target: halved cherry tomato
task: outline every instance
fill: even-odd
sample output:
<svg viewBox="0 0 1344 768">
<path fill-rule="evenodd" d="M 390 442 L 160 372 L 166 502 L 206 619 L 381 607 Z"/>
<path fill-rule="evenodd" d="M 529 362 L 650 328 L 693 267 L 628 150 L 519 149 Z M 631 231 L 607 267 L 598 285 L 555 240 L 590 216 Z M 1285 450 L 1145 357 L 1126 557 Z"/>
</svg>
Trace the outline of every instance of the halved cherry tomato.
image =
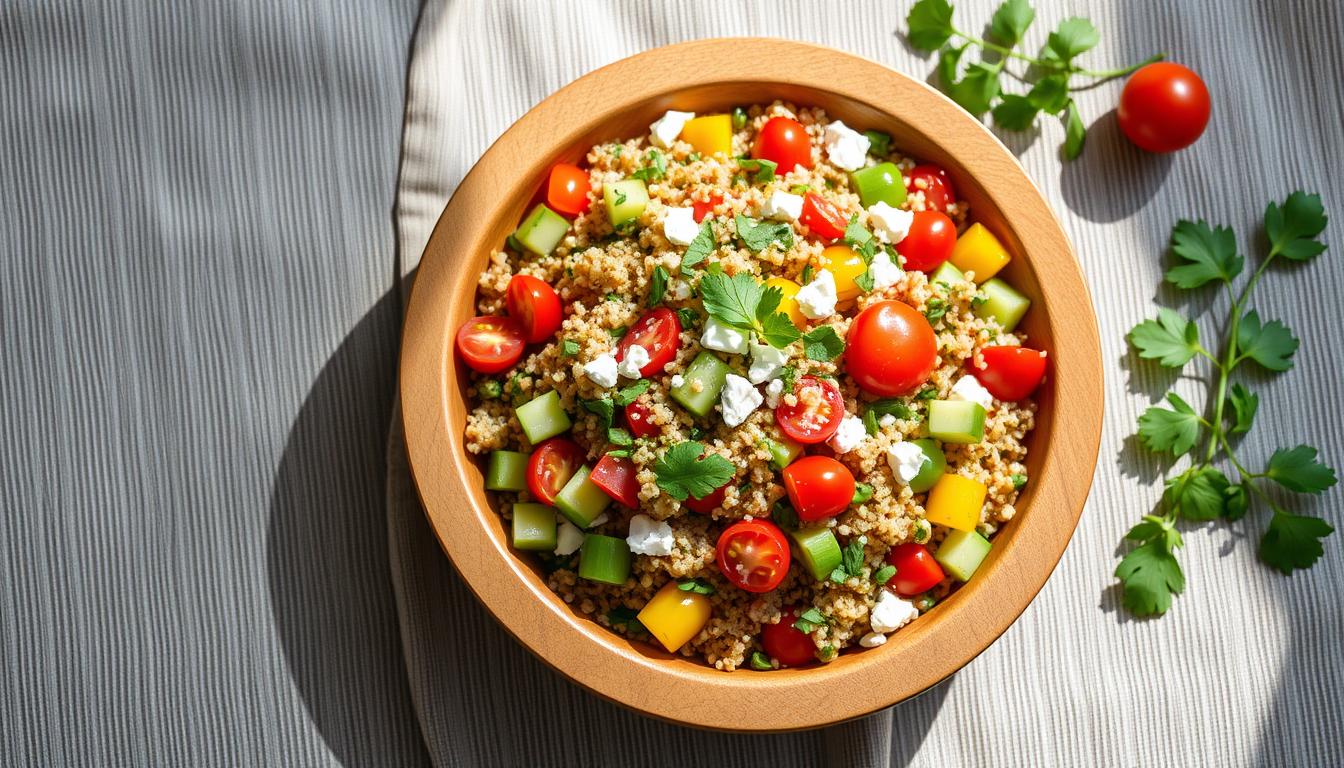
<svg viewBox="0 0 1344 768">
<path fill-rule="evenodd" d="M 548 180 L 546 201 L 548 206 L 560 213 L 575 216 L 587 209 L 590 187 L 588 174 L 576 165 L 561 163 L 552 168 Z"/>
<path fill-rule="evenodd" d="M 661 428 L 657 425 L 650 423 L 651 411 L 645 399 L 641 397 L 625 407 L 624 412 L 626 427 L 635 438 L 641 438 L 661 433 Z"/>
<path fill-rule="evenodd" d="M 761 643 L 765 653 L 785 666 L 799 666 L 814 661 L 817 649 L 810 636 L 793 627 L 801 612 L 796 608 L 792 608 L 784 613 L 777 624 L 767 624 L 762 627 Z"/>
<path fill-rule="evenodd" d="M 464 323 L 458 331 L 455 340 L 457 349 L 464 362 L 475 371 L 488 374 L 503 371 L 515 365 L 523 354 L 526 339 L 524 330 L 515 318 L 495 316 L 478 316 Z"/>
<path fill-rule="evenodd" d="M 797 379 L 793 393 L 796 400 L 793 406 L 782 400 L 775 410 L 776 421 L 784 432 L 795 441 L 805 444 L 819 443 L 828 439 L 836 432 L 845 414 L 845 408 L 843 398 L 837 386 L 831 381 L 810 376 L 802 376 Z"/>
<path fill-rule="evenodd" d="M 937 165 L 929 164 L 921 164 L 916 166 L 908 173 L 906 187 L 908 193 L 923 192 L 926 209 L 943 212 L 956 200 L 953 185 L 945 170 Z"/>
<path fill-rule="evenodd" d="M 834 240 L 843 236 L 847 223 L 845 216 L 835 204 L 815 193 L 808 192 L 805 196 L 799 221 L 808 227 L 810 231 L 825 240 Z"/>
<path fill-rule="evenodd" d="M 641 376 L 645 377 L 662 372 L 663 367 L 673 360 L 680 347 L 681 324 L 676 313 L 665 307 L 659 307 L 642 316 L 625 334 L 618 345 L 616 356 L 618 362 L 622 361 L 627 350 L 633 345 L 642 346 L 648 352 L 650 362 L 640 369 Z"/>
<path fill-rule="evenodd" d="M 984 348 L 979 355 L 980 360 L 971 366 L 976 379 L 996 398 L 1006 401 L 1022 400 L 1032 394 L 1042 382 L 1047 367 L 1046 352 L 1018 346 L 997 346 Z"/>
<path fill-rule="evenodd" d="M 896 568 L 896 572 L 887 585 L 903 596 L 913 596 L 925 592 L 938 584 L 944 577 L 944 572 L 927 548 L 920 544 L 911 542 L 899 545 L 890 550 L 887 556 L 887 562 Z"/>
<path fill-rule="evenodd" d="M 692 205 L 693 211 L 693 216 L 696 223 L 701 223 L 712 211 L 717 205 L 721 204 L 723 199 L 721 194 L 716 193 L 711 195 L 708 201 L 693 201 Z"/>
<path fill-rule="evenodd" d="M 792 463 L 783 470 L 784 483 L 790 500 L 800 520 L 815 521 L 831 517 L 839 513 L 849 506 L 854 496 L 855 481 L 849 469 L 835 459 L 824 456 L 814 455 L 802 458 Z"/>
<path fill-rule="evenodd" d="M 556 437 L 545 441 L 535 447 L 528 461 L 527 483 L 531 495 L 544 504 L 553 505 L 556 496 L 576 471 L 582 466 L 585 456 L 584 451 L 573 441 L 563 437 Z"/>
<path fill-rule="evenodd" d="M 926 210 L 915 212 L 906 237 L 896 245 L 896 249 L 903 258 L 905 269 L 929 272 L 935 269 L 950 257 L 957 239 L 955 226 L 950 218 L 940 211 Z"/>
<path fill-rule="evenodd" d="M 752 149 L 752 157 L 771 161 L 777 164 L 777 173 L 782 175 L 791 171 L 797 166 L 812 168 L 811 143 L 804 126 L 796 120 L 778 115 L 767 121 L 760 131 Z"/>
<path fill-rule="evenodd" d="M 716 508 L 722 505 L 728 483 L 716 489 L 702 499 L 697 499 L 692 496 L 688 496 L 685 500 L 680 503 L 684 506 L 699 514 L 709 514 Z"/>
<path fill-rule="evenodd" d="M 867 307 L 855 318 L 848 333 L 844 357 L 845 369 L 865 391 L 880 397 L 909 395 L 928 380 L 938 360 L 938 340 L 926 318 L 915 309 L 899 301 L 879 301 Z"/>
<path fill-rule="evenodd" d="M 633 462 L 628 458 L 614 457 L 608 454 L 602 457 L 592 469 L 589 479 L 615 501 L 628 508 L 637 508 L 639 504 L 639 496 L 640 484 L 637 478 L 637 470 Z"/>
<path fill-rule="evenodd" d="M 1117 110 L 1117 117 L 1120 128 L 1132 143 L 1147 151 L 1161 153 L 1174 151 L 1186 147 L 1198 139 L 1206 128 L 1211 113 L 1210 96 L 1204 81 L 1193 70 L 1173 62 L 1157 62 L 1143 67 L 1130 76 L 1122 92 Z"/>
<path fill-rule="evenodd" d="M 725 529 L 718 539 L 716 553 L 718 567 L 728 581 L 741 589 L 755 593 L 769 592 L 777 587 L 788 573 L 791 555 L 788 542 L 781 530 L 773 523 L 763 520 L 738 521 Z"/>
<path fill-rule="evenodd" d="M 516 319 L 522 328 L 528 343 L 539 343 L 553 336 L 561 327 L 563 311 L 559 297 L 551 286 L 537 277 L 518 273 L 512 277 L 507 288 L 506 297 L 509 316 Z"/>
</svg>

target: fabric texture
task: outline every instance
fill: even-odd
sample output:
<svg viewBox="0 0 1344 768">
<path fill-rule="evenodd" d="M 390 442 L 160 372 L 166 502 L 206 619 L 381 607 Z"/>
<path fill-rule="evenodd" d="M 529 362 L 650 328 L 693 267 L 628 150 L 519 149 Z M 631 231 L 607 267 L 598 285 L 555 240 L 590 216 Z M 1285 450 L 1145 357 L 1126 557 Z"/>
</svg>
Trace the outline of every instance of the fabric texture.
<svg viewBox="0 0 1344 768">
<path fill-rule="evenodd" d="M 1344 667 L 1339 644 L 1344 608 L 1336 590 L 1344 573 L 1344 537 L 1329 537 L 1323 562 L 1287 579 L 1256 562 L 1255 546 L 1267 516 L 1262 512 L 1232 525 L 1187 526 L 1181 559 L 1190 585 L 1167 618 L 1135 622 L 1120 607 L 1113 572 L 1122 535 L 1158 502 L 1164 465 L 1133 440 L 1136 416 L 1170 387 L 1195 398 L 1199 385 L 1136 360 L 1127 350 L 1123 335 L 1161 303 L 1197 309 L 1224 301 L 1209 294 L 1179 295 L 1161 284 L 1167 238 L 1178 217 L 1200 217 L 1230 225 L 1252 259 L 1263 253 L 1257 226 L 1266 203 L 1299 188 L 1319 192 L 1336 211 L 1344 196 L 1339 170 L 1343 18 L 1335 3 L 1194 3 L 1040 0 L 1030 41 L 1038 45 L 1054 24 L 1073 13 L 1093 18 L 1103 40 L 1088 62 L 1118 66 L 1164 50 L 1204 75 L 1214 96 L 1214 121 L 1196 147 L 1172 156 L 1145 155 L 1124 142 L 1112 113 L 1121 82 L 1075 94 L 1090 132 L 1085 152 L 1075 163 L 1060 162 L 1062 128 L 1048 119 L 1036 133 L 1002 135 L 1049 200 L 1075 245 L 1098 314 L 1106 376 L 1105 429 L 1092 493 L 1073 542 L 1049 583 L 1019 621 L 969 667 L 923 696 L 863 720 L 813 732 L 758 737 L 712 733 L 663 724 L 601 701 L 563 680 L 513 642 L 473 600 L 442 555 L 416 502 L 396 424 L 389 446 L 389 536 L 408 675 L 425 739 L 436 765 L 1327 765 L 1344 752 Z M 934 62 L 907 47 L 899 34 L 909 2 L 649 3 L 508 0 L 491 4 L 429 0 L 419 27 L 410 77 L 397 220 L 401 275 L 408 278 L 452 189 L 491 141 L 539 99 L 594 68 L 653 46 L 701 37 L 763 35 L 818 42 L 867 56 L 918 78 L 929 76 Z M 1344 438 L 1331 425 L 1343 393 L 1340 347 L 1330 342 L 1344 282 L 1337 222 L 1324 235 L 1334 251 L 1310 266 L 1273 270 L 1254 302 L 1263 315 L 1282 319 L 1305 339 L 1292 373 L 1254 379 L 1262 397 L 1261 417 L 1240 454 L 1258 465 L 1274 448 L 1311 440 L 1334 466 L 1344 461 Z M 957 5 L 958 23 L 974 31 L 988 21 L 994 2 L 964 2 Z M 1339 490 L 1301 506 L 1337 522 Z M 818 691 L 818 706 L 844 693 Z"/>
</svg>

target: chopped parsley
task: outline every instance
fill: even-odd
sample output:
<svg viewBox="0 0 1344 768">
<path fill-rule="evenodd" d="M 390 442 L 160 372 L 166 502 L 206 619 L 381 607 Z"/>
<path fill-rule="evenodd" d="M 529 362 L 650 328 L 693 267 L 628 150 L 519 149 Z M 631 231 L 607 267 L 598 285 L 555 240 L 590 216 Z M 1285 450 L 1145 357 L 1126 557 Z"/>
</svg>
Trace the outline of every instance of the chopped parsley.
<svg viewBox="0 0 1344 768">
<path fill-rule="evenodd" d="M 700 290 L 705 310 L 719 322 L 745 331 L 754 332 L 769 345 L 782 349 L 800 338 L 800 333 L 786 314 L 777 311 L 783 293 L 775 286 L 766 287 L 751 275 L 740 273 L 730 277 L 720 272 L 709 271 L 700 281 Z"/>
<path fill-rule="evenodd" d="M 662 302 L 665 295 L 670 276 L 665 267 L 660 264 L 654 267 L 650 282 L 650 290 L 648 298 L 647 306 L 651 308 L 655 307 Z"/>
<path fill-rule="evenodd" d="M 792 247 L 794 242 L 792 225 L 787 222 L 757 221 L 742 214 L 737 214 L 735 218 L 736 231 L 746 247 L 754 253 L 758 253 L 777 242 L 784 251 Z"/>
<path fill-rule="evenodd" d="M 623 428 L 617 427 L 612 427 L 607 430 L 607 438 L 609 442 L 620 447 L 627 448 L 633 445 L 634 441 L 629 432 Z"/>
<path fill-rule="evenodd" d="M 615 193 L 615 203 L 617 206 L 624 205 L 627 201 L 627 196 L 623 189 L 618 188 Z"/>
<path fill-rule="evenodd" d="M 571 339 L 566 339 L 562 341 L 561 348 L 561 353 L 563 356 L 572 357 L 577 355 L 580 348 L 578 343 Z"/>
<path fill-rule="evenodd" d="M 800 522 L 796 512 L 789 502 L 785 499 L 780 499 L 774 506 L 771 512 L 771 518 L 780 529 L 787 531 L 793 531 L 799 528 Z"/>
<path fill-rule="evenodd" d="M 738 161 L 739 167 L 748 172 L 753 174 L 754 181 L 758 183 L 767 183 L 774 180 L 776 176 L 777 164 L 773 161 L 761 159 L 742 159 Z"/>
<path fill-rule="evenodd" d="M 948 303 L 944 299 L 937 297 L 933 297 L 928 300 L 926 304 L 925 316 L 931 325 L 938 324 L 946 314 L 949 308 Z"/>
<path fill-rule="evenodd" d="M 877 571 L 874 575 L 875 582 L 879 585 L 884 585 L 894 577 L 897 569 L 891 565 L 886 565 Z"/>
<path fill-rule="evenodd" d="M 648 631 L 637 618 L 638 614 L 637 610 L 623 606 L 618 606 L 605 614 L 609 624 L 613 627 L 622 627 L 629 633 L 633 635 L 647 635 Z"/>
<path fill-rule="evenodd" d="M 707 218 L 701 225 L 700 230 L 692 241 L 683 255 L 680 264 L 680 270 L 684 272 L 698 266 L 705 261 L 715 248 L 716 242 L 711 224 L 712 219 Z"/>
<path fill-rule="evenodd" d="M 697 578 L 679 581 L 677 585 L 678 590 L 708 596 L 715 594 L 716 590 L 714 585 L 703 579 Z"/>
<path fill-rule="evenodd" d="M 798 373 L 796 367 L 792 366 L 783 366 L 779 372 L 779 377 L 782 383 L 783 393 L 790 394 L 793 392 Z"/>
<path fill-rule="evenodd" d="M 701 500 L 732 480 L 736 468 L 731 461 L 717 454 L 702 457 L 705 451 L 705 445 L 694 441 L 686 441 L 670 447 L 652 466 L 657 477 L 656 483 L 660 489 L 676 500 L 683 501 L 690 497 Z"/>
<path fill-rule="evenodd" d="M 874 490 L 871 485 L 864 483 L 856 483 L 855 491 L 850 504 L 860 504 L 869 500 L 874 494 Z"/>
<path fill-rule="evenodd" d="M 688 307 L 684 307 L 677 310 L 678 318 L 683 329 L 692 328 L 700 323 L 700 315 L 695 309 Z"/>
<path fill-rule="evenodd" d="M 631 177 L 647 182 L 662 179 L 666 174 L 666 160 L 664 154 L 657 149 L 650 149 L 648 153 L 649 164 L 631 174 Z M 624 201 L 618 201 L 619 204 Z"/>
<path fill-rule="evenodd" d="M 819 628 L 829 623 L 828 619 L 814 607 L 813 607 L 800 614 L 798 619 L 793 624 L 794 628 L 805 634 L 811 634 Z"/>
<path fill-rule="evenodd" d="M 842 563 L 834 569 L 830 575 L 830 581 L 842 585 L 849 577 L 860 577 L 864 563 L 864 547 L 867 540 L 865 536 L 859 536 L 849 542 L 842 550 Z M 871 487 L 869 491 L 871 496 Z"/>
<path fill-rule="evenodd" d="M 628 330 L 628 326 L 624 325 L 609 329 L 610 336 L 616 339 L 622 338 Z"/>
<path fill-rule="evenodd" d="M 862 257 L 865 265 L 865 271 L 854 279 L 857 286 L 865 292 L 873 291 L 874 279 L 869 268 L 875 256 L 878 245 L 876 239 L 869 230 L 858 221 L 858 214 L 852 214 L 844 233 L 843 241 Z"/>
<path fill-rule="evenodd" d="M 1023 488 L 1028 482 L 1028 478 L 1026 474 L 1017 473 L 1012 475 L 1011 478 L 1012 483 L 1015 490 Z"/>
<path fill-rule="evenodd" d="M 795 184 L 788 189 L 791 194 L 802 195 L 810 191 L 810 186 L 806 184 Z"/>
<path fill-rule="evenodd" d="M 503 393 L 503 387 L 498 380 L 488 379 L 479 383 L 477 387 L 478 395 L 483 399 L 498 399 Z"/>
<path fill-rule="evenodd" d="M 804 353 L 808 359 L 820 362 L 830 362 L 836 359 L 844 352 L 845 344 L 832 326 L 824 325 L 816 328 L 803 335 Z"/>
<path fill-rule="evenodd" d="M 614 404 L 622 407 L 632 403 L 652 385 L 649 379 L 642 379 L 632 384 L 617 391 L 614 397 Z"/>
<path fill-rule="evenodd" d="M 751 668 L 758 671 L 768 671 L 774 668 L 768 656 L 764 653 L 760 651 L 753 651 L 750 657 L 749 663 Z"/>
</svg>

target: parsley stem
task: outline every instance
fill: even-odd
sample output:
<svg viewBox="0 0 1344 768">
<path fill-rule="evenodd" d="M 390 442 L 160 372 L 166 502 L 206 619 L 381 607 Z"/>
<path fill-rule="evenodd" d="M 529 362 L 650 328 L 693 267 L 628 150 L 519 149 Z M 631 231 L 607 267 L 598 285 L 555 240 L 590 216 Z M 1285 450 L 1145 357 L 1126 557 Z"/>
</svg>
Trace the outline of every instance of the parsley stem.
<svg viewBox="0 0 1344 768">
<path fill-rule="evenodd" d="M 953 33 L 968 42 L 998 53 L 1006 57 L 1024 61 L 1039 66 L 1046 66 L 1040 59 L 1021 54 L 1012 49 L 963 32 L 954 28 Z"/>
<path fill-rule="evenodd" d="M 1125 76 L 1149 64 L 1165 59 L 1167 52 L 1159 52 L 1142 61 L 1126 67 L 1108 70 L 1073 69 L 1074 73 L 1087 77 L 1099 79 L 1097 83 L 1091 83 L 1089 87 L 1114 78 Z"/>
</svg>

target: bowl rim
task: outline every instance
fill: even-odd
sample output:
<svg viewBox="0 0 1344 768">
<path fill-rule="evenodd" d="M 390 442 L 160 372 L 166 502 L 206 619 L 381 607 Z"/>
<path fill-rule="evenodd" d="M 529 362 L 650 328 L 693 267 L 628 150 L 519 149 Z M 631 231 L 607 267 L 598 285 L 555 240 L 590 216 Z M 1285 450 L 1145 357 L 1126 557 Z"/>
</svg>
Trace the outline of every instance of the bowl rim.
<svg viewBox="0 0 1344 768">
<path fill-rule="evenodd" d="M 1062 556 L 1081 515 L 1090 488 L 1100 442 L 1103 382 L 1098 331 L 1087 285 L 1062 227 L 1017 160 L 985 126 L 930 86 L 869 59 L 822 46 L 770 38 L 714 38 L 651 49 L 594 70 L 558 90 L 523 115 L 492 144 L 463 179 L 436 223 L 410 291 L 403 329 L 399 384 L 408 461 L 420 500 L 442 549 L 472 593 L 515 639 L 553 669 L 602 698 L 669 722 L 720 730 L 771 732 L 817 727 L 861 717 L 921 693 L 947 678 L 981 653 L 1012 624 L 1041 589 Z M 909 124 L 981 183 L 1017 236 L 1028 229 L 1033 237 L 1018 248 L 1033 275 L 1048 272 L 1040 287 L 1054 346 L 1054 369 L 1069 370 L 1068 376 L 1052 376 L 1051 437 L 1021 506 L 1032 523 L 1006 526 L 1013 545 L 995 549 L 982 577 L 956 590 L 936 611 L 898 633 L 899 643 L 844 656 L 832 664 L 798 670 L 728 673 L 627 640 L 567 606 L 529 566 L 488 530 L 500 517 L 485 500 L 479 467 L 464 451 L 460 427 L 453 427 L 456 391 L 451 312 L 464 295 L 473 315 L 476 278 L 463 264 L 484 261 L 479 249 L 499 247 L 487 235 L 525 203 L 499 196 L 501 182 L 530 191 L 537 167 L 549 167 L 570 142 L 638 102 L 674 106 L 678 93 L 746 83 L 817 92 L 876 111 L 894 123 Z M 802 688 L 823 684 L 845 691 L 822 711 Z M 910 119 L 952 134 L 934 138 Z M 751 718 L 742 717 L 743 703 L 752 707 Z M 494 205 L 494 216 L 475 215 Z"/>
</svg>

